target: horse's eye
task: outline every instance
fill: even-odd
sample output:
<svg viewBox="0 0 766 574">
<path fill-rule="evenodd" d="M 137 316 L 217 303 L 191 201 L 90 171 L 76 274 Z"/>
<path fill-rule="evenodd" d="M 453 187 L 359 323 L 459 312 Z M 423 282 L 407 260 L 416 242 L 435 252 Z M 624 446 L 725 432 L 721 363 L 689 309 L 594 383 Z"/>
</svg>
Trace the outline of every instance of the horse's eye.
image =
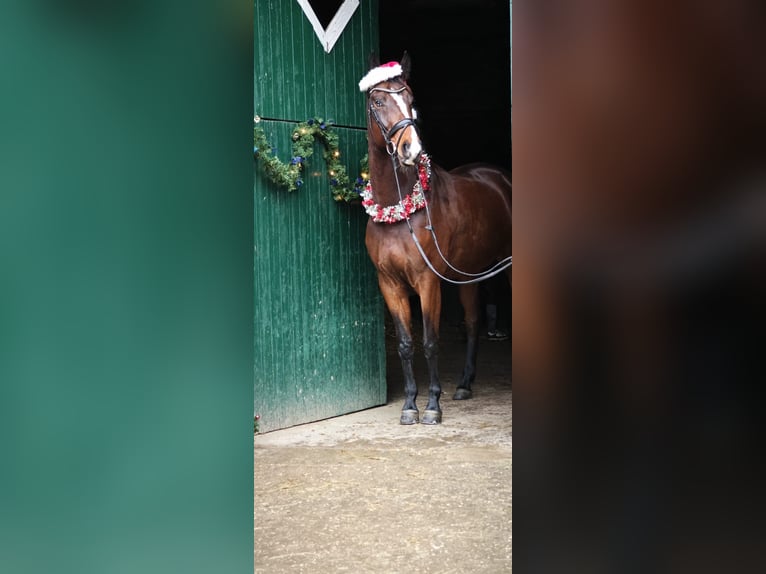
<svg viewBox="0 0 766 574">
<path fill-rule="evenodd" d="M 375 106 L 379 108 L 383 106 L 383 102 L 379 99 L 375 99 L 374 102 Z"/>
</svg>

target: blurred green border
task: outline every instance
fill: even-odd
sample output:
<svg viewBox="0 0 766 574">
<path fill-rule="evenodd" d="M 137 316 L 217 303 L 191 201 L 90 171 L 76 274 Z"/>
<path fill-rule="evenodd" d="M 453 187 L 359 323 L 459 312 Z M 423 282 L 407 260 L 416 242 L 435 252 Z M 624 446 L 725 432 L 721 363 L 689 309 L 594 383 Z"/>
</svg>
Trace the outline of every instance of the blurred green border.
<svg viewBox="0 0 766 574">
<path fill-rule="evenodd" d="M 252 460 L 252 89 L 252 2 L 204 3 L 138 1 L 130 2 L 29 2 L 3 8 L 0 24 L 0 69 L 4 70 L 0 104 L 0 478 L 0 563 L 4 572 L 231 572 L 253 572 Z"/>
</svg>

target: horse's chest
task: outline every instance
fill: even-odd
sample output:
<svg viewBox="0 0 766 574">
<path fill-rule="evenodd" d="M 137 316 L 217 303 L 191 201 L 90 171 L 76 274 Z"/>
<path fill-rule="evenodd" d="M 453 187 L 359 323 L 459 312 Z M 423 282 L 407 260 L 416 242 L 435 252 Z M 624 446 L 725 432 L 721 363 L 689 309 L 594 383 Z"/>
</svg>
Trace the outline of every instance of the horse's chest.
<svg viewBox="0 0 766 574">
<path fill-rule="evenodd" d="M 381 228 L 381 224 L 375 224 L 372 228 L 368 227 L 366 238 L 366 245 L 371 259 L 379 273 L 384 273 L 393 277 L 399 277 L 404 279 L 414 271 L 413 262 L 420 263 L 421 261 L 413 242 L 408 232 L 402 232 L 397 228 L 388 226 Z"/>
</svg>

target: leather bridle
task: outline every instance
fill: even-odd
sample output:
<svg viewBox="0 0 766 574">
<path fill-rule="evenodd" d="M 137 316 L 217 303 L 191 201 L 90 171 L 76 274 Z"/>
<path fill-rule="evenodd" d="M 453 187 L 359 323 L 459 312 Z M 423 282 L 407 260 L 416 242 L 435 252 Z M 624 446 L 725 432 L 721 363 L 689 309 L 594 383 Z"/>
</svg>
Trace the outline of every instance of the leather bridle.
<svg viewBox="0 0 766 574">
<path fill-rule="evenodd" d="M 393 157 L 396 153 L 399 143 L 404 132 L 403 130 L 409 126 L 416 130 L 416 126 L 414 118 L 405 117 L 394 124 L 389 128 L 384 125 L 376 111 L 372 101 L 370 99 L 368 110 L 368 115 L 374 119 L 378 126 L 385 141 L 387 153 Z M 380 91 L 391 94 L 397 94 L 409 89 L 405 85 L 398 89 L 391 89 L 379 87 L 372 87 L 368 92 L 368 100 L 373 91 Z M 393 140 L 394 136 L 399 132 L 401 132 L 395 143 Z"/>
</svg>

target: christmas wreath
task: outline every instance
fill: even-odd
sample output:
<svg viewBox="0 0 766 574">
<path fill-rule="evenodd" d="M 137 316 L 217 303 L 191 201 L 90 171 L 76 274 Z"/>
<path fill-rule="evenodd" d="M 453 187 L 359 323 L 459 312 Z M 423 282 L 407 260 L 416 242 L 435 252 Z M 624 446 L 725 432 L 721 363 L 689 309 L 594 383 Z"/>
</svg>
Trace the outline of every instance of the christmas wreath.
<svg viewBox="0 0 766 574">
<path fill-rule="evenodd" d="M 265 132 L 259 125 L 261 120 L 257 115 L 254 119 L 254 156 L 263 167 L 266 174 L 273 183 L 290 191 L 295 191 L 303 185 L 302 171 L 306 161 L 313 153 L 313 143 L 316 138 L 324 147 L 323 156 L 327 166 L 327 175 L 334 200 L 347 202 L 358 200 L 368 180 L 367 155 L 360 161 L 360 175 L 352 182 L 345 167 L 341 162 L 341 154 L 338 143 L 338 137 L 331 124 L 319 118 L 312 118 L 297 125 L 292 135 L 292 156 L 289 162 L 284 162 L 275 155 L 273 146 L 268 142 Z"/>
</svg>

